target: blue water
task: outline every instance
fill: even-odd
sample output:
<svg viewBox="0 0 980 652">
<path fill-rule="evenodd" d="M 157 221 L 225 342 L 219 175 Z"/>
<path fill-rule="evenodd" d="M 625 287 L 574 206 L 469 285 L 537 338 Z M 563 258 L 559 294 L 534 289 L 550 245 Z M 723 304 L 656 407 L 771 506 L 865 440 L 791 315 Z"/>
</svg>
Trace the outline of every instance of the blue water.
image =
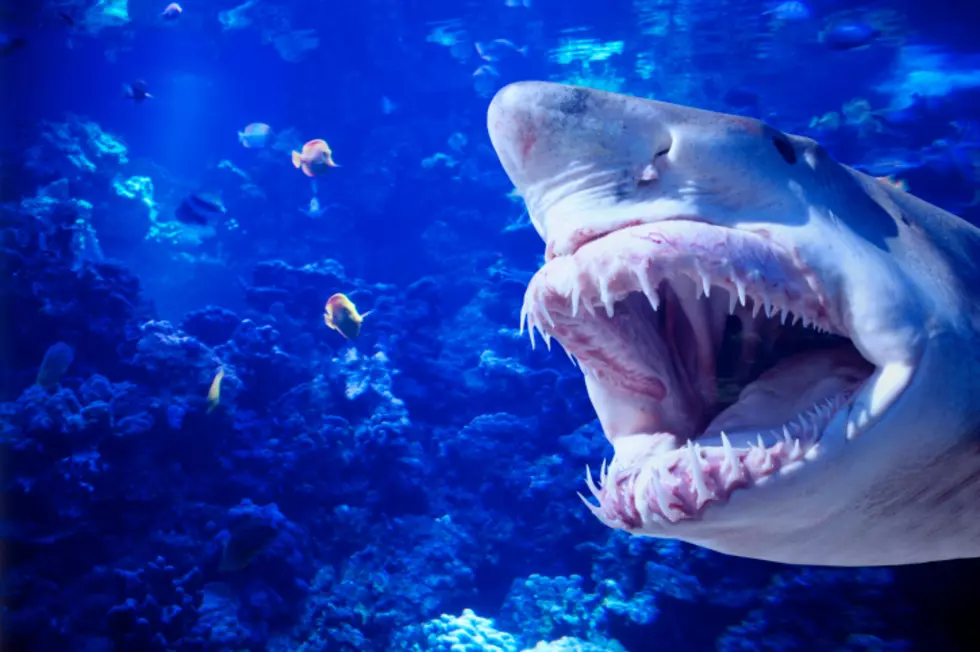
<svg viewBox="0 0 980 652">
<path fill-rule="evenodd" d="M 899 568 L 827 568 L 781 565 L 723 555 L 673 540 L 640 538 L 606 528 L 579 503 L 584 466 L 612 456 L 578 371 L 559 350 L 532 349 L 517 329 L 524 291 L 545 250 L 488 139 L 485 113 L 496 90 L 521 79 L 557 81 L 761 119 L 779 129 L 816 138 L 841 162 L 905 185 L 911 193 L 978 224 L 980 215 L 980 15 L 966 2 L 779 2 L 685 0 L 449 1 L 186 0 L 177 19 L 164 20 L 165 0 L 54 0 L 6 5 L 1 11 L 0 264 L 3 268 L 0 376 L 3 650 L 33 651 L 609 650 L 613 651 L 980 650 L 980 631 L 970 614 L 979 567 L 968 561 Z M 328 143 L 337 166 L 312 180 L 291 164 L 291 153 L 316 138 Z M 324 324 L 325 302 L 343 292 L 365 319 L 351 340 Z M 195 192 L 215 197 L 222 209 L 199 232 L 175 217 L 180 202 Z M 244 147 L 237 136 L 252 122 L 272 128 L 263 147 Z M 139 103 L 125 93 L 139 79 L 153 96 Z"/>
</svg>

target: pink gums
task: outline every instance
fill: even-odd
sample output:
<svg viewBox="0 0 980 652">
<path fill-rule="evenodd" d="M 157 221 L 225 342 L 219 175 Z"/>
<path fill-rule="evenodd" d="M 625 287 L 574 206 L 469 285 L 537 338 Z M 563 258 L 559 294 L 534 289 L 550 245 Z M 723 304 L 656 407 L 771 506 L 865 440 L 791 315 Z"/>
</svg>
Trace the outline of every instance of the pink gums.
<svg viewBox="0 0 980 652">
<path fill-rule="evenodd" d="M 587 482 L 592 494 L 599 502 L 598 506 L 585 501 L 590 510 L 608 526 L 631 531 L 643 530 L 651 525 L 664 525 L 699 518 L 709 504 L 726 502 L 735 490 L 754 486 L 804 461 L 806 451 L 812 447 L 837 412 L 847 405 L 847 396 L 841 396 L 804 414 L 791 424 L 760 434 L 757 443 L 746 447 L 734 448 L 725 439 L 723 446 L 701 445 L 689 441 L 685 448 L 656 452 L 646 459 L 623 468 L 602 469 L 599 486 L 595 484 L 589 472 Z"/>
<path fill-rule="evenodd" d="M 651 302 L 660 301 L 652 296 L 661 282 L 685 277 L 694 283 L 699 296 L 703 288 L 721 288 L 729 292 L 732 310 L 746 298 L 754 299 L 756 310 L 766 310 L 793 314 L 823 330 L 838 334 L 846 333 L 823 288 L 817 284 L 817 275 L 795 255 L 782 249 L 764 235 L 697 222 L 678 220 L 639 225 L 618 230 L 583 245 L 573 255 L 556 257 L 538 271 L 526 291 L 524 310 L 530 322 L 546 331 L 554 329 L 555 316 L 566 317 L 562 341 L 591 341 L 585 333 L 594 322 L 579 316 L 582 311 L 611 310 L 616 302 L 633 292 L 643 292 Z"/>
</svg>

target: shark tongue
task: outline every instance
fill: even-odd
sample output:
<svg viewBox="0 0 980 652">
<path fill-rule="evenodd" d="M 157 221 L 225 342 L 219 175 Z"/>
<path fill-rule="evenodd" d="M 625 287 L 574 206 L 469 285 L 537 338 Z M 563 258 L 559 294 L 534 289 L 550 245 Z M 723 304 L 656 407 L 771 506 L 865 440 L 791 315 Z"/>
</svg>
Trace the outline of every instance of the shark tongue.
<svg viewBox="0 0 980 652">
<path fill-rule="evenodd" d="M 827 401 L 852 391 L 871 374 L 874 368 L 851 347 L 842 347 L 834 350 L 813 351 L 792 356 L 781 361 L 743 389 L 737 401 L 717 415 L 706 428 L 705 435 L 718 435 L 723 431 L 731 435 L 744 432 L 751 434 L 790 423 L 800 415 Z"/>
</svg>

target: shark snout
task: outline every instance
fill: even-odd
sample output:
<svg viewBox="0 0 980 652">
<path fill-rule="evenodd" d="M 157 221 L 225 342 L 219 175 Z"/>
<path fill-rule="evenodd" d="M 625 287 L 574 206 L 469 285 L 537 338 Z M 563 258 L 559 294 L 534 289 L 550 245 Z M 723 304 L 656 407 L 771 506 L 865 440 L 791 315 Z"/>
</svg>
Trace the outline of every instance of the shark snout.
<svg viewBox="0 0 980 652">
<path fill-rule="evenodd" d="M 521 82 L 507 85 L 494 96 L 488 111 L 488 129 L 492 143 L 500 156 L 502 164 L 517 187 L 556 171 L 543 169 L 535 170 L 533 164 L 541 162 L 555 146 L 555 140 L 561 138 L 560 115 L 556 114 L 559 103 L 557 96 L 563 92 L 563 88 L 536 82 Z"/>
<path fill-rule="evenodd" d="M 641 194 L 662 191 L 661 176 L 668 167 L 667 157 L 675 143 L 673 126 L 682 118 L 671 105 L 591 89 L 544 82 L 519 82 L 504 87 L 494 97 L 488 110 L 488 129 L 491 141 L 506 172 L 527 205 L 531 220 L 547 244 L 551 255 L 568 254 L 584 241 L 620 227 L 627 221 L 635 222 L 634 216 L 611 215 L 610 209 L 623 209 Z"/>
</svg>

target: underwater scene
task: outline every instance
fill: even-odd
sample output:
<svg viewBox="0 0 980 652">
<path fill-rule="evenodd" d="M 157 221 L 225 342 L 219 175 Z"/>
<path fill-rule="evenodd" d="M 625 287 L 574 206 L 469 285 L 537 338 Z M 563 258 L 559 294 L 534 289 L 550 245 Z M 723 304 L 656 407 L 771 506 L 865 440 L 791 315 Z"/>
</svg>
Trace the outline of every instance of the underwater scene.
<svg viewBox="0 0 980 652">
<path fill-rule="evenodd" d="M 893 652 L 980 651 L 980 37 L 980 8 L 958 0 L 352 0 L 12 0 L 0 6 L 0 488 L 0 647 L 5 652 L 519 652 Z"/>
</svg>

